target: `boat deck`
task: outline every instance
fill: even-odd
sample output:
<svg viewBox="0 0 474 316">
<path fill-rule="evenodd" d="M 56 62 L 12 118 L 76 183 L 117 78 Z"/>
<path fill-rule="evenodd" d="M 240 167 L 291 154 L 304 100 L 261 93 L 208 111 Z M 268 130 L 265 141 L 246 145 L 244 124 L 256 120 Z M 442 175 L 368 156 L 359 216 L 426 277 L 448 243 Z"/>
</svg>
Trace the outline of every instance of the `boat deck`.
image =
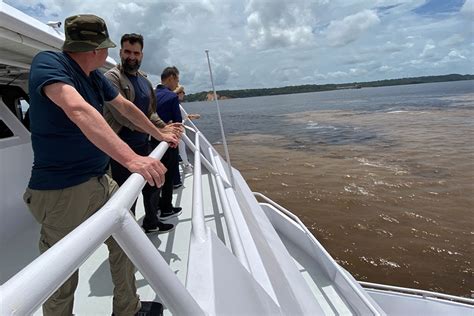
<svg viewBox="0 0 474 316">
<path fill-rule="evenodd" d="M 189 245 L 191 233 L 192 193 L 193 178 L 192 174 L 185 174 L 183 178 L 183 186 L 174 190 L 173 198 L 175 205 L 183 208 L 183 214 L 166 222 L 176 224 L 175 230 L 169 233 L 159 234 L 155 233 L 147 235 L 182 283 L 185 284 L 188 260 Z M 75 306 L 74 311 L 75 315 L 110 315 L 112 311 L 113 286 L 109 270 L 108 251 L 106 245 L 101 245 L 86 261 L 80 268 L 78 288 L 75 295 Z M 19 234 L 8 243 L 3 243 L 1 248 L 2 258 L 0 266 L 1 285 L 39 255 L 38 242 L 40 226 L 33 221 L 30 226 Z M 228 240 L 227 231 L 219 203 L 214 195 L 214 182 L 210 174 L 206 173 L 202 175 L 203 196 L 210 197 L 203 199 L 203 204 L 206 224 L 218 235 L 221 240 Z M 138 292 L 142 301 L 160 301 L 151 287 L 138 270 L 136 274 Z M 144 214 L 141 194 L 137 203 L 136 216 L 137 220 L 141 224 Z M 41 308 L 33 315 L 42 315 Z M 165 308 L 165 314 L 170 314 Z"/>
<path fill-rule="evenodd" d="M 155 233 L 147 235 L 181 282 L 185 285 L 186 279 L 191 231 L 193 174 L 184 174 L 183 179 L 183 186 L 174 190 L 173 199 L 175 206 L 180 206 L 184 209 L 180 216 L 166 221 L 176 225 L 176 229 L 169 233 L 159 234 Z M 75 294 L 75 300 L 74 315 L 110 315 L 112 311 L 113 286 L 109 270 L 108 251 L 106 245 L 101 245 L 84 263 L 80 268 L 78 289 Z M 280 234 L 283 242 L 295 259 L 295 263 L 302 273 L 319 302 L 338 302 L 338 304 L 326 303 L 321 305 L 326 315 L 351 315 L 352 313 L 341 300 L 340 296 L 330 284 L 331 283 L 315 265 L 311 271 L 304 270 L 298 260 L 312 260 L 305 257 L 304 252 L 290 241 Z M 40 226 L 33 222 L 30 226 L 7 245 L 2 245 L 2 253 L 5 259 L 1 261 L 1 268 L 2 284 L 39 255 L 37 247 Z M 206 225 L 227 245 L 229 240 L 228 232 L 219 200 L 216 196 L 215 182 L 213 177 L 208 173 L 204 173 L 202 177 L 203 203 Z M 136 276 L 138 292 L 141 300 L 161 302 L 161 300 L 138 270 Z M 137 221 L 141 224 L 144 214 L 142 199 L 140 194 L 137 205 L 136 214 Z M 34 315 L 42 315 L 41 308 L 36 311 Z M 322 283 L 318 286 L 314 281 L 315 277 Z M 165 308 L 164 315 L 172 314 Z"/>
<path fill-rule="evenodd" d="M 173 199 L 175 206 L 183 207 L 183 213 L 178 217 L 166 221 L 176 225 L 175 230 L 169 233 L 159 234 L 155 233 L 147 235 L 182 283 L 185 284 L 186 279 L 189 247 L 191 232 L 192 200 L 192 186 L 193 178 L 192 174 L 186 174 L 183 178 L 183 186 L 174 190 Z M 80 279 L 78 289 L 76 293 L 75 315 L 110 315 L 112 311 L 113 286 L 109 270 L 107 246 L 103 245 L 83 264 L 80 270 Z M 212 178 L 209 174 L 203 174 L 202 179 L 203 194 L 212 198 L 203 200 L 206 224 L 218 234 L 219 238 L 226 239 L 225 223 L 222 219 L 222 213 L 211 189 L 214 184 Z M 138 270 L 136 276 L 138 293 L 142 301 L 161 301 Z M 141 224 L 144 214 L 141 194 L 137 203 L 136 216 L 137 220 Z M 165 308 L 164 315 L 171 315 L 169 311 Z M 40 310 L 34 315 L 41 315 Z"/>
</svg>

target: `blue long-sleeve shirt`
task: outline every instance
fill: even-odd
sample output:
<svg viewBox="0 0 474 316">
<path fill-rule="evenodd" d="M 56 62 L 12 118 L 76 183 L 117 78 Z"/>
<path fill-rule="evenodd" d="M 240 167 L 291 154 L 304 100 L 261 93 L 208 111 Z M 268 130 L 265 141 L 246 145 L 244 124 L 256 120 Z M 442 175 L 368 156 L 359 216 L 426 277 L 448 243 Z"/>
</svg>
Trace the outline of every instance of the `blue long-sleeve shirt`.
<svg viewBox="0 0 474 316">
<path fill-rule="evenodd" d="M 170 90 L 166 86 L 159 84 L 156 89 L 157 109 L 157 113 L 160 118 L 166 123 L 170 121 L 175 122 L 182 122 L 182 118 L 180 109 L 179 104 L 179 100 L 177 94 Z"/>
</svg>

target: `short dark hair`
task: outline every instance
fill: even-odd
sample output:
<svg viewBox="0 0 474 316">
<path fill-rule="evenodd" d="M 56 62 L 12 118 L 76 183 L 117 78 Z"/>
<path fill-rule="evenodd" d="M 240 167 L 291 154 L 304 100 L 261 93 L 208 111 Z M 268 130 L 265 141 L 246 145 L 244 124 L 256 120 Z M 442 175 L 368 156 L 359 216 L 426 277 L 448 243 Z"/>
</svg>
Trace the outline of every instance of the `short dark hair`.
<svg viewBox="0 0 474 316">
<path fill-rule="evenodd" d="M 161 79 L 162 81 L 170 77 L 171 76 L 175 77 L 175 78 L 179 76 L 179 71 L 176 66 L 172 66 L 170 67 L 166 67 L 163 71 L 161 75 Z"/>
<path fill-rule="evenodd" d="M 142 50 L 144 47 L 144 43 L 143 36 L 140 34 L 135 33 L 131 33 L 129 34 L 124 34 L 122 37 L 120 42 L 122 47 L 124 42 L 128 42 L 133 45 L 134 44 L 138 42 L 141 46 Z"/>
</svg>

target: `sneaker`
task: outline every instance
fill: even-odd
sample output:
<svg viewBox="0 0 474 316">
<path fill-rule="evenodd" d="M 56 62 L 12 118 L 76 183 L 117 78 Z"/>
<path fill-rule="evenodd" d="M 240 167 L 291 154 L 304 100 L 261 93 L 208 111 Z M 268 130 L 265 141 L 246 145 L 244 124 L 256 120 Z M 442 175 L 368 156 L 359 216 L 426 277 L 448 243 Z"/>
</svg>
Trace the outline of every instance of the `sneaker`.
<svg viewBox="0 0 474 316">
<path fill-rule="evenodd" d="M 177 183 L 173 185 L 173 188 L 176 189 L 180 188 L 183 184 L 181 183 Z"/>
<path fill-rule="evenodd" d="M 176 228 L 175 227 L 173 224 L 158 222 L 157 226 L 150 228 L 146 228 L 142 226 L 146 234 L 152 233 L 156 233 L 160 234 L 172 231 Z"/>
<path fill-rule="evenodd" d="M 178 216 L 182 213 L 182 208 L 180 207 L 173 207 L 169 210 L 163 210 L 159 216 L 159 219 L 164 220 L 170 219 L 170 218 Z"/>
</svg>

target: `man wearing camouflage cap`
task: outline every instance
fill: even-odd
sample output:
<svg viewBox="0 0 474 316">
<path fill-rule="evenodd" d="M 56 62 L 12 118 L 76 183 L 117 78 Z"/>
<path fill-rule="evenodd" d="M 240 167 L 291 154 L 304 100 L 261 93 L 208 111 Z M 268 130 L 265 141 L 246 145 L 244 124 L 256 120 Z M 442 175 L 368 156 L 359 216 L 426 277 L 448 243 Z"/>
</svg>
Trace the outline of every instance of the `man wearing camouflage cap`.
<svg viewBox="0 0 474 316">
<path fill-rule="evenodd" d="M 110 40 L 104 20 L 94 15 L 77 15 L 65 19 L 65 39 L 62 52 L 45 51 L 36 55 L 32 62 L 29 81 L 31 132 L 34 160 L 31 176 L 24 198 L 31 212 L 42 226 L 39 245 L 41 253 L 47 250 L 98 210 L 119 187 L 106 173 L 109 163 L 109 156 L 133 173 L 139 173 L 152 185 L 161 186 L 164 181 L 165 167 L 157 159 L 138 155 L 117 136 L 102 117 L 102 107 L 106 101 L 128 119 L 155 138 L 166 141 L 175 148 L 180 137 L 169 130 L 158 130 L 143 113 L 122 96 L 118 92 L 97 69 L 103 65 L 108 55 L 108 48 L 115 47 L 114 43 Z M 132 315 L 138 312 L 141 306 L 136 290 L 133 264 L 111 236 L 106 242 L 110 252 L 109 259 L 114 287 L 113 311 L 115 315 Z M 78 281 L 77 270 L 43 305 L 43 315 L 73 315 L 74 294 Z"/>
</svg>

